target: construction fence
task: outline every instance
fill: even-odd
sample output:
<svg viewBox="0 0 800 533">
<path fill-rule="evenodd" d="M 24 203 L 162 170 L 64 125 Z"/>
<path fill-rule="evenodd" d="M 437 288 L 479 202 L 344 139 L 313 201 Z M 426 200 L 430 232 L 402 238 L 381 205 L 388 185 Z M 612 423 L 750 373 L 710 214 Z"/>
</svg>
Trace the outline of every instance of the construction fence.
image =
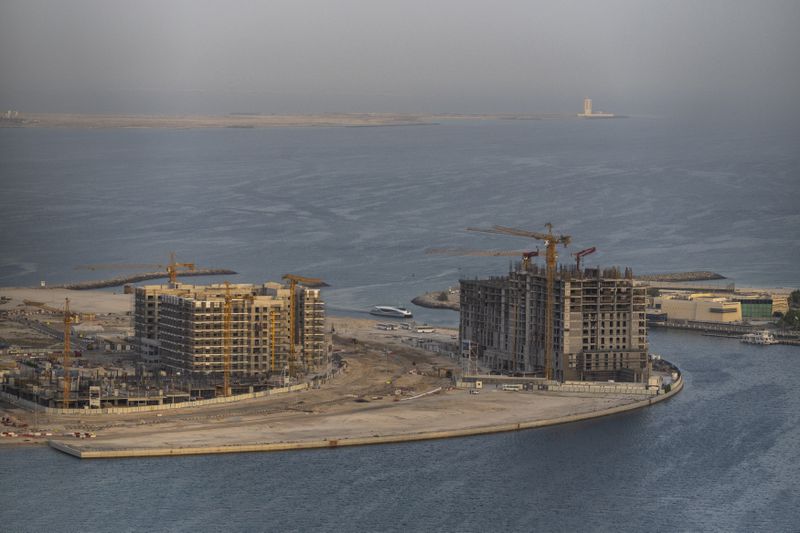
<svg viewBox="0 0 800 533">
<path fill-rule="evenodd" d="M 276 388 L 261 391 L 216 398 L 164 404 L 129 407 L 125 407 L 68 409 L 46 407 L 4 392 L 0 392 L 0 397 L 12 404 L 34 411 L 55 415 L 82 415 L 125 414 L 180 409 L 230 403 L 244 400 L 264 397 L 298 391 L 306 390 L 310 387 L 308 383 L 303 383 L 286 387 Z"/>
</svg>

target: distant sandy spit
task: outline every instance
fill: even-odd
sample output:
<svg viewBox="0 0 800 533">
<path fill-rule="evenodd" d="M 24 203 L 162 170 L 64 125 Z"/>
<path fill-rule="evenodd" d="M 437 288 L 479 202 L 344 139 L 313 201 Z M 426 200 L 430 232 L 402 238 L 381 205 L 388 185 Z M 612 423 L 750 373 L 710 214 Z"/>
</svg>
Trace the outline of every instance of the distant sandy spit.
<svg viewBox="0 0 800 533">
<path fill-rule="evenodd" d="M 249 128 L 318 126 L 316 127 L 358 126 L 420 125 L 426 122 L 423 118 L 414 115 L 376 114 L 330 114 L 308 115 L 279 115 L 241 114 L 213 116 L 190 115 L 174 116 L 138 115 L 52 114 L 26 114 L 23 127 L 59 128 L 63 127 L 76 128 L 171 128 L 178 129 L 201 128 Z"/>
<path fill-rule="evenodd" d="M 493 115 L 365 113 L 343 114 L 309 114 L 283 115 L 261 114 L 199 115 L 181 115 L 177 116 L 155 115 L 81 114 L 39 113 L 25 113 L 20 120 L 6 125 L 16 127 L 61 128 L 164 128 L 180 129 L 203 128 L 247 128 L 290 127 L 350 127 L 411 126 L 434 125 L 443 120 L 533 120 L 564 117 L 552 114 L 515 114 Z"/>
<path fill-rule="evenodd" d="M 15 308 L 24 306 L 26 301 L 34 305 L 42 304 L 52 308 L 63 309 L 66 297 L 70 299 L 70 307 L 73 312 L 88 312 L 102 314 L 108 313 L 123 314 L 131 311 L 133 306 L 133 295 L 123 294 L 121 289 L 116 292 L 93 290 L 95 291 L 81 291 L 64 289 L 40 288 L 0 287 L 0 295 L 9 299 L 0 305 L 0 310 L 11 310 Z"/>
</svg>

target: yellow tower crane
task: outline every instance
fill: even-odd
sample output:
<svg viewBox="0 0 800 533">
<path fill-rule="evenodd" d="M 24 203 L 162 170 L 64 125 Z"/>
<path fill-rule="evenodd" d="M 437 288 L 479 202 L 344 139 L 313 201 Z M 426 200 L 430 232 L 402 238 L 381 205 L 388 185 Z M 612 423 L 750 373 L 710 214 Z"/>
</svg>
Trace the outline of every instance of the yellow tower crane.
<svg viewBox="0 0 800 533">
<path fill-rule="evenodd" d="M 194 263 L 178 263 L 175 258 L 175 252 L 170 253 L 170 260 L 168 264 L 141 263 L 135 264 L 95 264 L 81 265 L 74 268 L 79 269 L 86 269 L 94 271 L 99 270 L 128 270 L 154 268 L 165 269 L 171 284 L 177 284 L 177 276 L 179 272 L 194 272 L 196 269 Z"/>
<path fill-rule="evenodd" d="M 69 406 L 71 387 L 70 360 L 70 355 L 71 349 L 70 345 L 72 316 L 69 309 L 69 299 L 65 298 L 64 317 L 64 336 L 63 359 L 64 378 L 63 387 L 63 406 L 66 410 Z"/>
<path fill-rule="evenodd" d="M 295 363 L 296 324 L 297 302 L 296 288 L 298 284 L 318 286 L 325 284 L 321 279 L 307 277 L 291 274 L 286 274 L 281 278 L 289 281 L 290 287 L 290 365 Z"/>
<path fill-rule="evenodd" d="M 548 233 L 535 232 L 496 225 L 489 229 L 473 228 L 467 228 L 468 231 L 524 237 L 536 239 L 544 242 L 546 249 L 546 295 L 545 318 L 545 378 L 549 380 L 553 379 L 554 345 L 553 333 L 554 325 L 554 303 L 555 299 L 554 288 L 555 275 L 557 266 L 557 245 L 561 244 L 566 247 L 571 241 L 571 237 L 567 235 L 553 235 L 552 230 L 552 224 L 546 223 Z"/>
<path fill-rule="evenodd" d="M 271 309 L 269 313 L 270 327 L 270 371 L 275 373 L 275 364 L 276 342 L 276 327 L 278 315 L 277 309 Z"/>
<path fill-rule="evenodd" d="M 180 263 L 176 262 L 175 258 L 175 254 L 173 251 L 170 255 L 170 261 L 166 268 L 168 275 L 169 275 L 170 283 L 175 284 L 177 283 L 177 276 L 179 269 L 185 269 L 186 271 L 195 272 L 195 263 Z"/>
<path fill-rule="evenodd" d="M 538 248 L 533 251 L 509 250 L 477 250 L 457 248 L 431 248 L 426 250 L 426 254 L 438 254 L 452 256 L 471 256 L 494 257 L 517 257 L 521 256 L 522 260 L 522 270 L 527 271 L 530 265 L 531 258 L 538 256 L 539 252 Z"/>
<path fill-rule="evenodd" d="M 223 396 L 231 396 L 231 383 L 232 349 L 232 300 L 230 288 L 230 282 L 225 281 L 225 292 L 223 314 Z"/>
</svg>

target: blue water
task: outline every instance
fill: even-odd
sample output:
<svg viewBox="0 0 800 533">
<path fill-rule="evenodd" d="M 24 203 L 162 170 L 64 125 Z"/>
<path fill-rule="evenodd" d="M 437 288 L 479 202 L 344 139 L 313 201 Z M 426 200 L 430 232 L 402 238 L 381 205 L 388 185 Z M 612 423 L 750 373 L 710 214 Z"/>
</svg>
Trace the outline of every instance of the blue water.
<svg viewBox="0 0 800 533">
<path fill-rule="evenodd" d="M 406 303 L 417 293 L 454 284 L 459 277 L 503 273 L 509 259 L 426 256 L 427 247 L 526 248 L 526 241 L 464 232 L 466 226 L 500 224 L 540 230 L 545 221 L 574 236 L 574 249 L 597 245 L 591 263 L 629 265 L 639 272 L 710 269 L 732 277 L 738 284 L 800 286 L 800 155 L 797 131 L 694 128 L 662 120 L 631 119 L 607 121 L 527 121 L 456 123 L 410 128 L 289 128 L 261 130 L 0 130 L 0 211 L 2 219 L 0 286 L 94 278 L 99 273 L 73 270 L 79 264 L 162 262 L 173 249 L 181 260 L 236 269 L 242 281 L 272 280 L 287 272 L 323 277 L 331 284 L 324 297 L 337 312 L 357 312 L 379 303 Z M 79 461 L 43 448 L 0 450 L 0 528 L 4 531 L 276 531 L 497 531 L 800 531 L 800 408 L 794 371 L 800 349 L 786 346 L 759 347 L 689 333 L 653 331 L 650 348 L 683 367 L 688 387 L 674 399 L 646 410 L 548 429 L 441 441 L 319 451 L 112 461 Z M 457 314 L 414 309 L 418 317 L 437 323 L 455 323 Z"/>
<path fill-rule="evenodd" d="M 740 284 L 800 286 L 800 211 L 800 131 L 703 130 L 663 120 L 630 119 L 603 121 L 507 121 L 382 128 L 300 128 L 200 130 L 60 130 L 0 129 L 0 211 L 3 223 L 0 285 L 34 285 L 110 276 L 116 272 L 73 269 L 87 263 L 163 263 L 174 250 L 180 260 L 237 270 L 241 281 L 274 280 L 288 272 L 324 278 L 332 286 L 325 294 L 330 307 L 353 312 L 379 304 L 406 304 L 418 293 L 442 288 L 462 277 L 483 276 L 507 270 L 509 258 L 441 257 L 426 255 L 428 247 L 529 249 L 541 244 L 517 238 L 483 235 L 465 231 L 465 227 L 498 224 L 541 230 L 546 221 L 575 239 L 571 251 L 598 246 L 588 264 L 631 265 L 637 273 L 705 269 L 720 272 Z M 453 321 L 457 318 L 420 311 L 422 318 Z"/>
<path fill-rule="evenodd" d="M 687 388 L 673 399 L 641 411 L 574 424 L 512 433 L 438 441 L 319 451 L 148 459 L 81 461 L 44 448 L 0 450 L 0 521 L 6 531 L 311 531 L 770 531 L 797 531 L 800 517 L 798 444 L 800 440 L 800 401 L 793 372 L 800 350 L 788 346 L 751 347 L 734 340 L 709 338 L 686 332 L 652 332 L 652 344 L 684 368 Z"/>
</svg>

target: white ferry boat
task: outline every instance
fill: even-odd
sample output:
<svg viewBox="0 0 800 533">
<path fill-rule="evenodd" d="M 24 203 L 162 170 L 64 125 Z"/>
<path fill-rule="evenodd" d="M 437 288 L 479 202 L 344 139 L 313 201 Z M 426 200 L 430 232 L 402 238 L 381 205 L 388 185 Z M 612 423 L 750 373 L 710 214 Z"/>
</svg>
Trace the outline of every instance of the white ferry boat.
<svg viewBox="0 0 800 533">
<path fill-rule="evenodd" d="M 766 331 L 762 331 L 755 333 L 749 333 L 742 336 L 741 342 L 749 344 L 768 345 L 779 343 L 770 332 Z"/>
<path fill-rule="evenodd" d="M 402 307 L 380 306 L 374 306 L 370 312 L 370 314 L 378 316 L 390 317 L 399 318 L 412 318 L 413 316 L 411 312 L 406 309 Z"/>
</svg>

